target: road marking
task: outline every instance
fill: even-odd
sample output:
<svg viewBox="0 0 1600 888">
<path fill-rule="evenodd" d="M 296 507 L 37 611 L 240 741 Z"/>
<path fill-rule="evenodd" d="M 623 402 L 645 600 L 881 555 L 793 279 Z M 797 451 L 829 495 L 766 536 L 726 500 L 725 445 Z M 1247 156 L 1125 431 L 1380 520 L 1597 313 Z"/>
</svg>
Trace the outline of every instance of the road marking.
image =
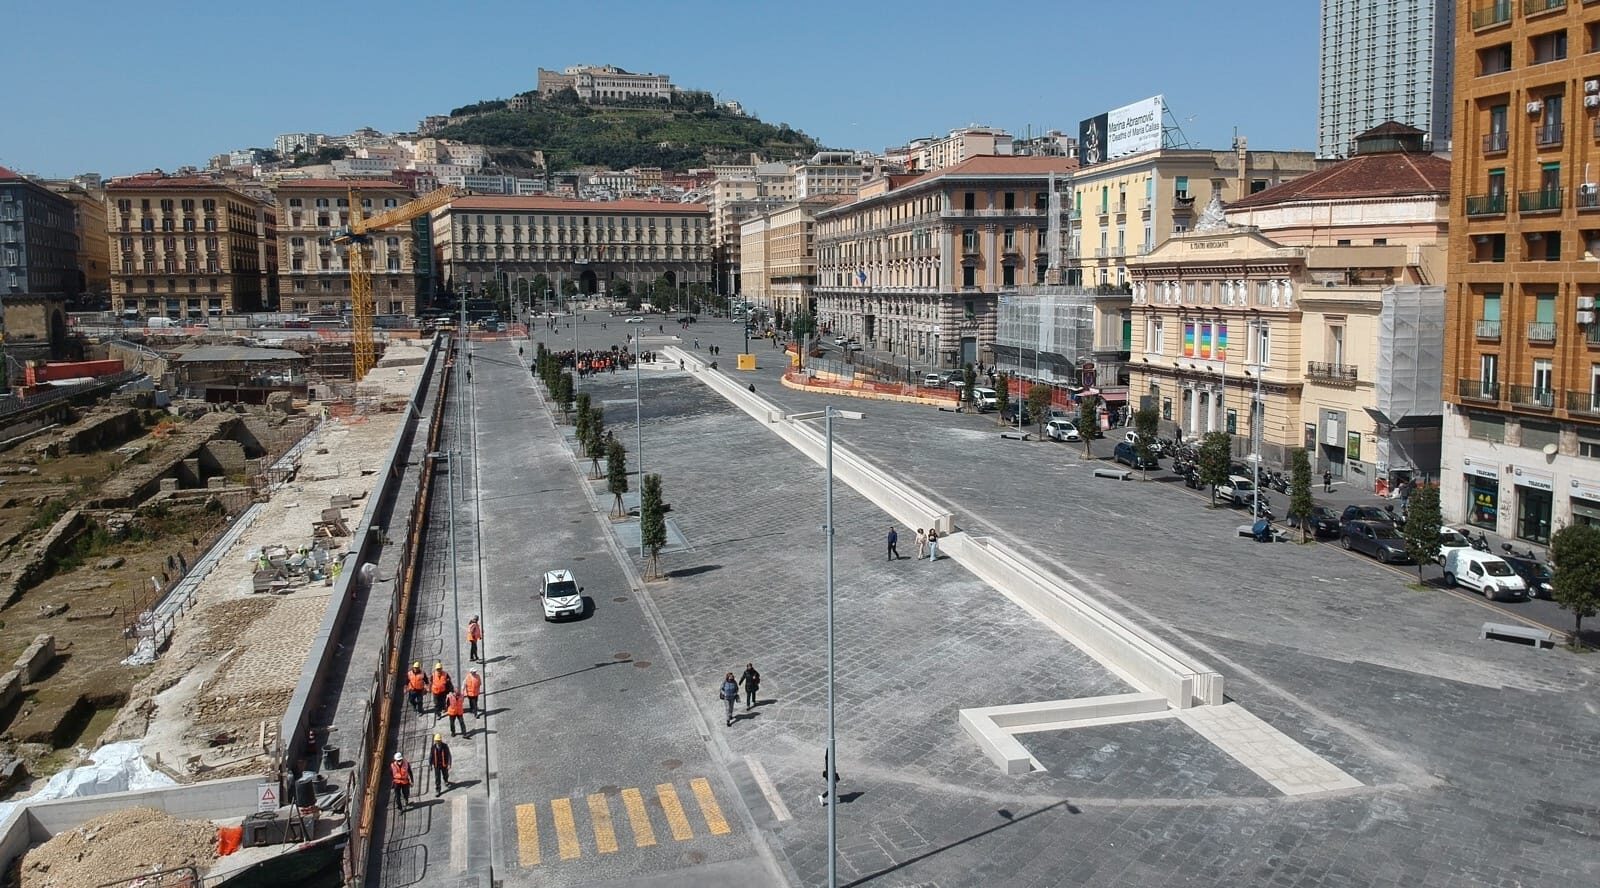
<svg viewBox="0 0 1600 888">
<path fill-rule="evenodd" d="M 518 862 L 525 867 L 537 866 L 541 861 L 541 856 L 537 822 L 537 806 L 533 804 L 521 804 L 515 808 L 518 839 Z"/>
<path fill-rule="evenodd" d="M 602 854 L 613 853 L 618 849 L 607 799 L 604 794 L 596 793 L 587 797 L 598 852 Z"/>
<path fill-rule="evenodd" d="M 691 782 L 691 787 L 711 834 L 716 835 L 722 835 L 729 832 L 730 828 L 725 819 L 716 800 L 709 782 L 704 778 L 694 778 Z"/>
<path fill-rule="evenodd" d="M 635 841 L 636 848 L 654 846 L 657 842 L 640 791 L 635 788 L 626 788 L 621 793 Z"/>
<path fill-rule="evenodd" d="M 758 760 L 752 756 L 746 755 L 745 760 L 758 786 L 768 801 L 775 818 L 780 821 L 787 821 L 792 819 L 792 815 L 780 796 L 768 774 Z"/>
<path fill-rule="evenodd" d="M 468 814 L 467 797 L 461 796 L 452 800 L 450 835 L 450 868 L 452 872 L 461 873 L 466 872 L 468 853 Z"/>
<path fill-rule="evenodd" d="M 559 798 L 551 801 L 552 814 L 557 834 L 559 856 L 563 860 L 575 859 L 582 855 L 578 842 L 570 798 Z"/>
<path fill-rule="evenodd" d="M 694 836 L 674 786 L 670 783 L 663 783 L 656 786 L 657 795 L 672 832 L 675 841 L 686 841 Z"/>
</svg>

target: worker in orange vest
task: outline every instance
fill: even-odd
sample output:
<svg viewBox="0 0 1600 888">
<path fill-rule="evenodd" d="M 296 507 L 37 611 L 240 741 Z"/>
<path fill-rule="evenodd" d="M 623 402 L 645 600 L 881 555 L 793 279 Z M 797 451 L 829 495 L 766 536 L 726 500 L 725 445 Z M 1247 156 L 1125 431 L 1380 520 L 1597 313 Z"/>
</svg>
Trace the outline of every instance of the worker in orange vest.
<svg viewBox="0 0 1600 888">
<path fill-rule="evenodd" d="M 483 638 L 483 633 L 478 615 L 473 615 L 470 620 L 466 632 L 466 637 L 469 644 L 469 661 L 480 661 L 479 652 L 479 644 Z"/>
<path fill-rule="evenodd" d="M 482 692 L 482 681 L 477 668 L 471 668 L 468 675 L 464 680 L 463 688 L 468 710 L 477 717 L 482 717 L 478 707 L 478 700 Z"/>
<path fill-rule="evenodd" d="M 420 661 L 413 663 L 406 677 L 406 684 L 409 700 L 413 708 L 419 715 L 423 714 L 423 695 L 427 687 L 426 676 L 422 669 Z"/>
<path fill-rule="evenodd" d="M 435 734 L 430 751 L 430 764 L 433 770 L 436 796 L 441 795 L 444 788 L 454 788 L 449 775 L 452 760 L 450 748 L 443 740 L 441 734 Z"/>
<path fill-rule="evenodd" d="M 403 812 L 409 807 L 410 789 L 412 781 L 411 767 L 402 753 L 396 752 L 390 766 L 393 791 L 395 795 L 397 811 Z"/>
<path fill-rule="evenodd" d="M 436 662 L 432 676 L 430 689 L 434 698 L 435 721 L 442 717 L 445 709 L 446 696 L 453 688 L 453 682 L 450 676 L 443 668 L 442 663 Z"/>
<path fill-rule="evenodd" d="M 459 722 L 462 736 L 467 736 L 464 720 L 464 698 L 460 690 L 451 690 L 447 696 L 446 711 L 452 736 L 456 736 L 456 730 Z"/>
</svg>

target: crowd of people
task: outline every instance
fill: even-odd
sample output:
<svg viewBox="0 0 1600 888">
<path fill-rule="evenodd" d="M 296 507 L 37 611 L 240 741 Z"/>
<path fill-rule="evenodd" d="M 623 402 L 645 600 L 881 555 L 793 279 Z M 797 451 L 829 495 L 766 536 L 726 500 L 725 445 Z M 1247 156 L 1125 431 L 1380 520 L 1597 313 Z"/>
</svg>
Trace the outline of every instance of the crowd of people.
<svg viewBox="0 0 1600 888">
<path fill-rule="evenodd" d="M 635 358 L 634 353 L 618 345 L 613 345 L 608 349 L 567 350 L 554 353 L 562 368 L 573 370 L 580 379 L 603 373 L 613 373 L 617 371 L 631 369 Z M 639 359 L 646 364 L 655 360 L 656 354 L 652 351 L 639 352 Z"/>
</svg>

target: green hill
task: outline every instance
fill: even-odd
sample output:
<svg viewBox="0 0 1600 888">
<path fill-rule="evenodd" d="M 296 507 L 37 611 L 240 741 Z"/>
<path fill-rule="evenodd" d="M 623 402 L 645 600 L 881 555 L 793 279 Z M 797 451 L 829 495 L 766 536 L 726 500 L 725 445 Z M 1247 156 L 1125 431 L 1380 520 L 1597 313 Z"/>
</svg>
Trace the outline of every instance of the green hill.
<svg viewBox="0 0 1600 888">
<path fill-rule="evenodd" d="M 511 111 L 501 99 L 453 110 L 452 118 L 462 118 L 437 132 L 437 136 L 496 148 L 496 160 L 511 161 L 520 151 L 541 150 L 551 171 L 586 165 L 623 169 L 634 166 L 656 166 L 673 171 L 727 162 L 745 162 L 752 152 L 777 160 L 811 155 L 821 147 L 810 137 L 783 124 L 776 126 L 716 108 L 708 99 L 698 100 L 692 96 L 685 101 L 698 107 L 648 105 L 590 106 L 559 98 L 534 102 L 530 111 Z"/>
</svg>

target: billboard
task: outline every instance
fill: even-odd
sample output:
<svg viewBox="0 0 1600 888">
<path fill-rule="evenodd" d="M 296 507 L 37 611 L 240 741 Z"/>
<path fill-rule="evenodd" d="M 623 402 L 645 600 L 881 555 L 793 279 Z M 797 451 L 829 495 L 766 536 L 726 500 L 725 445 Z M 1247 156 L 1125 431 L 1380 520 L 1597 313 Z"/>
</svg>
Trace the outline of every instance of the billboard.
<svg viewBox="0 0 1600 888">
<path fill-rule="evenodd" d="M 1079 165 L 1086 166 L 1127 155 L 1162 148 L 1164 98 L 1158 95 L 1079 121 Z"/>
</svg>

